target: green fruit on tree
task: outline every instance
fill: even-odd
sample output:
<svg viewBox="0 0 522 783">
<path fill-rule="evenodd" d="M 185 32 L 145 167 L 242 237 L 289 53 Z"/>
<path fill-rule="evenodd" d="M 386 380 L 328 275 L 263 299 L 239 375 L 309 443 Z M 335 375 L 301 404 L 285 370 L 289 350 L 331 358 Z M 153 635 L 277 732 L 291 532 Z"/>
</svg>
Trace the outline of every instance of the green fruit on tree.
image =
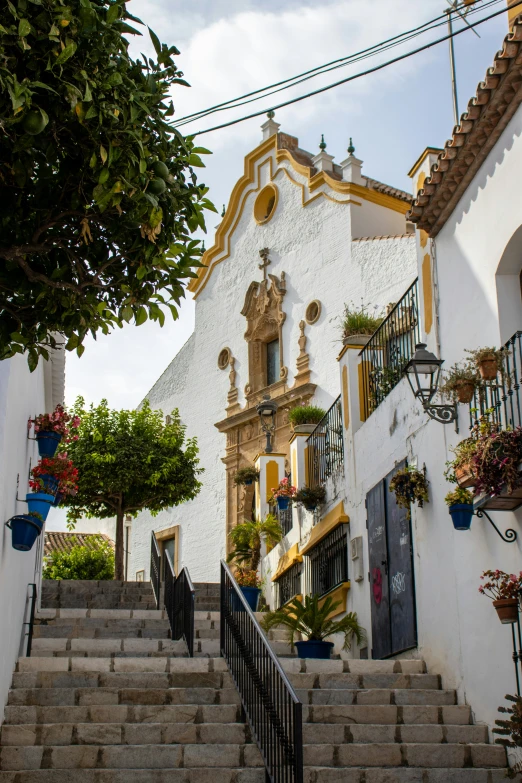
<svg viewBox="0 0 522 783">
<path fill-rule="evenodd" d="M 147 189 L 148 192 L 154 195 L 160 195 L 166 190 L 166 186 L 165 181 L 161 178 L 157 177 L 149 181 Z"/>
<path fill-rule="evenodd" d="M 159 177 L 165 181 L 169 175 L 169 170 L 164 162 L 158 160 L 153 163 L 152 168 L 153 172 Z"/>
<path fill-rule="evenodd" d="M 43 131 L 46 125 L 46 121 L 40 112 L 30 111 L 25 115 L 23 122 L 23 127 L 25 132 L 30 135 L 37 135 Z"/>
</svg>

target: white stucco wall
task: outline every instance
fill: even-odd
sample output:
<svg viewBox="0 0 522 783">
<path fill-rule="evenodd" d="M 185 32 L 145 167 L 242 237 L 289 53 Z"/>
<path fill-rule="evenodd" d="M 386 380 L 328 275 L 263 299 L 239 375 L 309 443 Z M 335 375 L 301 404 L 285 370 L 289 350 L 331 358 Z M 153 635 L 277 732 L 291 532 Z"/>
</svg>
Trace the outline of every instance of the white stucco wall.
<svg viewBox="0 0 522 783">
<path fill-rule="evenodd" d="M 2 524 L 0 531 L 0 713 L 2 717 L 22 636 L 22 625 L 29 583 L 40 583 L 40 560 L 43 535 L 40 536 L 30 552 L 24 553 L 13 550 L 11 543 L 11 531 L 3 524 L 14 514 L 27 512 L 27 504 L 16 501 L 18 475 L 20 479 L 18 497 L 26 497 L 29 470 L 38 460 L 37 442 L 27 439 L 27 422 L 37 414 L 51 410 L 57 402 L 63 400 L 63 359 L 57 363 L 54 374 L 58 382 L 53 390 L 53 373 L 46 370 L 42 361 L 33 374 L 29 372 L 25 356 L 16 356 L 11 359 L 0 362 L 0 520 Z M 62 386 L 62 399 L 54 399 Z"/>
<path fill-rule="evenodd" d="M 310 356 L 311 381 L 318 385 L 315 401 L 327 409 L 339 393 L 337 354 L 341 347 L 340 321 L 345 303 L 365 301 L 382 307 L 400 296 L 415 277 L 416 271 L 414 241 L 411 237 L 352 242 L 350 209 L 371 209 L 375 228 L 371 234 L 383 235 L 389 209 L 373 204 L 354 207 L 319 197 L 302 207 L 305 178 L 292 171 L 293 182 L 281 171 L 273 176 L 280 193 L 275 216 L 265 225 L 257 225 L 253 218 L 253 204 L 259 188 L 268 181 L 269 165 L 262 162 L 258 170 L 258 180 L 246 198 L 241 216 L 230 238 L 231 255 L 217 265 L 196 301 L 195 332 L 148 394 L 151 405 L 167 414 L 177 406 L 189 436 L 197 436 L 203 468 L 203 487 L 197 499 L 178 508 L 164 512 L 154 519 L 144 512 L 133 524 L 130 573 L 143 568 L 149 577 L 150 531 L 180 524 L 180 566 L 188 566 L 193 580 L 218 580 L 220 558 L 225 553 L 225 468 L 221 460 L 225 451 L 225 438 L 213 425 L 224 418 L 229 381 L 228 373 L 217 369 L 217 357 L 222 348 L 229 347 L 235 359 L 240 405 L 245 405 L 244 388 L 248 380 L 248 351 L 244 335 L 246 323 L 241 311 L 249 283 L 261 279 L 259 249 L 269 247 L 271 263 L 267 272 L 280 276 L 285 271 L 287 290 L 283 304 L 286 319 L 283 329 L 284 361 L 289 370 L 288 386 L 293 384 L 298 346 L 299 324 L 311 299 L 319 299 L 323 306 L 318 323 L 306 327 L 307 351 Z M 405 218 L 394 211 L 394 227 L 399 216 L 405 231 Z"/>
</svg>

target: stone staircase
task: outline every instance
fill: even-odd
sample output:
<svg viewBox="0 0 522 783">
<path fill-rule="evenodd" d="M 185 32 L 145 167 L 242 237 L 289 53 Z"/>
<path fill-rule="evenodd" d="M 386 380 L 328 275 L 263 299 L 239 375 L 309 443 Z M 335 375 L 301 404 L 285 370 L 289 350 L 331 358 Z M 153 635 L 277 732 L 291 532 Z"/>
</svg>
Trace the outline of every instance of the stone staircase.
<svg viewBox="0 0 522 783">
<path fill-rule="evenodd" d="M 223 659 L 219 657 L 219 586 L 196 584 L 195 658 L 188 659 L 184 643 L 172 641 L 165 613 L 156 609 L 150 585 L 141 583 L 96 582 L 43 583 L 44 606 L 35 625 L 32 658 L 19 658 L 0 736 L 0 783 L 71 783 L 130 783 L 171 783 L 266 783 L 261 757 L 242 715 L 239 698 Z M 281 662 L 303 703 L 305 783 L 498 783 L 505 780 L 505 754 L 502 748 L 489 744 L 487 727 L 471 725 L 470 707 L 456 704 L 456 692 L 442 689 L 439 676 L 426 673 L 423 661 L 301 660 L 292 655 L 280 629 L 270 632 L 272 646 L 282 654 Z"/>
</svg>

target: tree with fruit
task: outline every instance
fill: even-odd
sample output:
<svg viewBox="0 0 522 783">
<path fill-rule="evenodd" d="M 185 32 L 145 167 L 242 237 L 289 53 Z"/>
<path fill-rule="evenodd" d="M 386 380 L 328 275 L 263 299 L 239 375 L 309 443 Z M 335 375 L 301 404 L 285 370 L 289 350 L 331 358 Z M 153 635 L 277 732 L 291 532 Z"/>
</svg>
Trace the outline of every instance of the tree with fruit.
<svg viewBox="0 0 522 783">
<path fill-rule="evenodd" d="M 127 37 L 142 34 L 134 25 L 143 24 L 127 11 L 125 0 L 8 0 L 0 7 L 0 359 L 26 352 L 31 370 L 59 342 L 82 355 L 85 336 L 133 321 L 139 325 L 149 318 L 163 324 L 167 307 L 175 318 L 187 279 L 195 276 L 201 254 L 200 242 L 191 238 L 192 231 L 205 228 L 204 209 L 214 209 L 206 197 L 207 188 L 198 182 L 193 168 L 203 166 L 200 155 L 209 152 L 183 136 L 170 124 L 174 109 L 171 95 L 188 86 L 172 58 L 180 53 L 175 47 L 164 44 L 149 30 L 156 58 L 131 59 Z"/>
</svg>

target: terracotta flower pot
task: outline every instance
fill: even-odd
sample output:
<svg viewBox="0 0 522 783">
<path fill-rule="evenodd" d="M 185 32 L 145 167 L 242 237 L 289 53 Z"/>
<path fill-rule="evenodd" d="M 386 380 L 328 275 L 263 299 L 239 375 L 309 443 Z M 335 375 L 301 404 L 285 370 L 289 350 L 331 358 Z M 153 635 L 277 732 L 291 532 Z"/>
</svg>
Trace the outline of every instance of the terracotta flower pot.
<svg viewBox="0 0 522 783">
<path fill-rule="evenodd" d="M 483 359 L 478 362 L 478 366 L 480 374 L 483 380 L 494 380 L 497 376 L 498 371 L 498 367 L 497 363 L 493 354 L 488 354 Z"/>
<path fill-rule="evenodd" d="M 506 598 L 493 601 L 493 605 L 496 610 L 501 623 L 504 624 L 512 624 L 516 622 L 518 617 L 518 598 Z"/>
<path fill-rule="evenodd" d="M 475 385 L 472 381 L 460 380 L 455 383 L 456 390 L 457 396 L 459 403 L 467 404 L 471 402 L 473 398 L 475 390 Z"/>
<path fill-rule="evenodd" d="M 472 471 L 470 463 L 467 463 L 463 465 L 455 468 L 455 473 L 458 483 L 461 488 L 467 488 L 475 485 L 476 479 Z"/>
</svg>

